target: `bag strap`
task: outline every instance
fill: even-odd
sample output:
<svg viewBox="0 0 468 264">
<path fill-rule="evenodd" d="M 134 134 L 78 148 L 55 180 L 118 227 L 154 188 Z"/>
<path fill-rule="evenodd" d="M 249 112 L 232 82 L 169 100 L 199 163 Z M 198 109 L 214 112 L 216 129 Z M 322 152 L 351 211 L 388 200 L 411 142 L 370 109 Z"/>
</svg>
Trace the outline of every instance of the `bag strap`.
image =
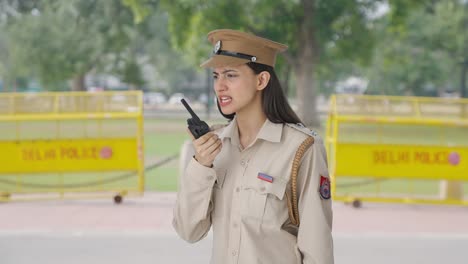
<svg viewBox="0 0 468 264">
<path fill-rule="evenodd" d="M 288 191 L 284 194 L 286 194 L 289 216 L 291 223 L 298 228 L 300 224 L 298 207 L 297 186 L 297 176 L 303 155 L 314 142 L 314 137 L 310 136 L 305 140 L 303 141 L 297 150 L 294 158 L 291 173 L 290 179 L 291 183 L 291 188 L 290 192 L 292 197 L 289 197 Z"/>
</svg>

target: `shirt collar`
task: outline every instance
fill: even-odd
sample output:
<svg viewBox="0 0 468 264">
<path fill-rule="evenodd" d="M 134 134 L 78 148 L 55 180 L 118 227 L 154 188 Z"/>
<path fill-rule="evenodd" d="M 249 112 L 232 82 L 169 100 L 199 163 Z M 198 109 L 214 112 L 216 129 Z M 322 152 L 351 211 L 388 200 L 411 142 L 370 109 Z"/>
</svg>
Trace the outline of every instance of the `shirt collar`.
<svg viewBox="0 0 468 264">
<path fill-rule="evenodd" d="M 236 146 L 240 146 L 239 136 L 238 132 L 238 128 L 236 120 L 236 119 L 235 115 L 234 117 L 230 122 L 223 130 L 219 135 L 219 137 L 223 142 L 225 138 L 229 138 L 232 144 Z"/>
<path fill-rule="evenodd" d="M 274 123 L 267 119 L 266 120 L 259 132 L 257 136 L 257 139 L 263 139 L 267 141 L 274 142 L 280 142 L 281 140 L 282 133 L 283 129 L 283 124 L 281 123 Z"/>
</svg>

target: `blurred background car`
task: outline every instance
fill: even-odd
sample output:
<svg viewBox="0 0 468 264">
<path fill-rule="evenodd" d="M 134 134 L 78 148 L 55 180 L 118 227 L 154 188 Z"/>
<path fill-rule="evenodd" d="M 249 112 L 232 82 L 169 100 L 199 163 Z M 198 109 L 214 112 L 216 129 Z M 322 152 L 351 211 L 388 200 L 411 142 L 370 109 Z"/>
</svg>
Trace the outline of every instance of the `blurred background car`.
<svg viewBox="0 0 468 264">
<path fill-rule="evenodd" d="M 166 96 L 162 93 L 156 92 L 147 92 L 149 93 L 145 93 L 143 97 L 144 103 L 144 104 L 153 105 L 163 104 L 167 102 Z"/>
<path fill-rule="evenodd" d="M 182 99 L 184 98 L 184 94 L 180 93 L 174 93 L 169 99 L 168 103 L 171 104 L 179 104 L 181 100 Z M 188 101 L 186 97 L 185 99 Z"/>
</svg>

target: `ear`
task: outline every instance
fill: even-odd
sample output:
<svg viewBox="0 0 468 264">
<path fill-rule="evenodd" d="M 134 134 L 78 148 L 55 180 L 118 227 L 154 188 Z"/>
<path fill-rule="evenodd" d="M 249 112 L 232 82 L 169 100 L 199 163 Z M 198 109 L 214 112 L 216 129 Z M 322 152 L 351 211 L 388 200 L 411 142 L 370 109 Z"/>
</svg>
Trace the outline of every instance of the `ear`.
<svg viewBox="0 0 468 264">
<path fill-rule="evenodd" d="M 269 72 L 265 71 L 263 71 L 257 75 L 257 90 L 260 90 L 258 91 L 265 89 L 269 82 L 271 76 Z"/>
</svg>

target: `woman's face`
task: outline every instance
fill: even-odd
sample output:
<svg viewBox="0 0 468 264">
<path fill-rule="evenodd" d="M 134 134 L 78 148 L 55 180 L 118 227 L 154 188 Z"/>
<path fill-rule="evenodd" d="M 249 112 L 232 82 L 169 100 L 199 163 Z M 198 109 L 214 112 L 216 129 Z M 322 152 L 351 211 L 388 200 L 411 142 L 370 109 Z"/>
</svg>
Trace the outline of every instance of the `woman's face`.
<svg viewBox="0 0 468 264">
<path fill-rule="evenodd" d="M 261 90 L 266 86 L 262 84 L 261 74 L 257 75 L 247 65 L 243 64 L 243 65 L 232 67 L 233 66 L 215 68 L 213 69 L 214 87 L 222 113 L 227 115 L 235 113 L 239 114 L 241 112 L 252 107 L 254 104 L 261 104 L 260 95 Z"/>
</svg>

